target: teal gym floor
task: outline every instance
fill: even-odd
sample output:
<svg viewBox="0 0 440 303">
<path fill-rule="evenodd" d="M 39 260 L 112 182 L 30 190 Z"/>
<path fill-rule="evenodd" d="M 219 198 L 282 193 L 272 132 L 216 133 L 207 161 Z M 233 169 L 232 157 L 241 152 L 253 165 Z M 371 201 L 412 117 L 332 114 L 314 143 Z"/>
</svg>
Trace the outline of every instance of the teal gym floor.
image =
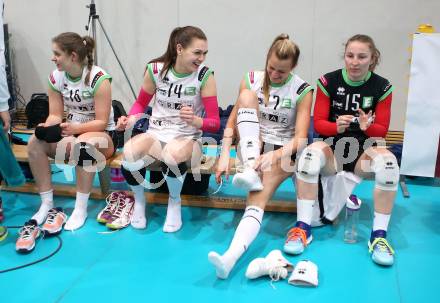
<svg viewBox="0 0 440 303">
<path fill-rule="evenodd" d="M 395 264 L 390 268 L 379 267 L 371 261 L 366 244 L 372 223 L 372 203 L 371 194 L 373 182 L 365 181 L 354 191 L 364 202 L 361 211 L 359 243 L 346 245 L 343 241 L 343 223 L 313 229 L 314 240 L 301 257 L 287 257 L 291 262 L 296 263 L 303 259 L 309 259 L 319 266 L 319 286 L 315 288 L 302 288 L 289 285 L 286 280 L 271 283 L 268 277 L 248 281 L 244 274 L 247 266 L 253 258 L 264 256 L 272 250 L 282 248 L 286 232 L 295 220 L 295 214 L 266 212 L 260 234 L 244 256 L 237 264 L 227 281 L 216 278 L 214 269 L 207 260 L 207 255 L 210 250 L 221 252 L 226 250 L 243 211 L 188 207 L 183 207 L 183 228 L 175 234 L 166 234 L 161 231 L 167 207 L 156 205 L 147 205 L 148 227 L 144 230 L 135 230 L 130 227 L 115 233 L 100 233 L 108 230 L 95 221 L 97 213 L 104 207 L 105 201 L 93 200 L 89 201 L 89 217 L 84 227 L 74 232 L 61 233 L 62 245 L 60 251 L 48 260 L 25 268 L 0 274 L 0 302 L 200 302 L 262 302 L 267 300 L 283 302 L 323 302 L 327 301 L 350 302 L 432 302 L 438 298 L 437 279 L 440 266 L 440 186 L 430 181 L 408 184 L 411 197 L 405 200 L 399 188 L 388 237 L 396 252 Z M 14 249 L 18 229 L 11 229 L 8 238 L 0 244 L 0 271 L 34 261 L 48 255 L 57 248 L 59 241 L 55 238 L 45 238 L 38 241 L 35 250 L 27 255 L 17 254 Z M 2 192 L 6 218 L 3 223 L 8 226 L 21 225 L 37 210 L 40 202 L 38 195 Z M 56 197 L 56 204 L 65 208 L 67 215 L 72 212 L 74 198 Z M 293 195 L 292 180 L 288 180 L 280 187 L 279 194 L 283 196 Z M 229 183 L 221 191 L 230 194 L 233 189 Z M 209 191 L 214 191 L 216 187 L 212 177 Z"/>
</svg>

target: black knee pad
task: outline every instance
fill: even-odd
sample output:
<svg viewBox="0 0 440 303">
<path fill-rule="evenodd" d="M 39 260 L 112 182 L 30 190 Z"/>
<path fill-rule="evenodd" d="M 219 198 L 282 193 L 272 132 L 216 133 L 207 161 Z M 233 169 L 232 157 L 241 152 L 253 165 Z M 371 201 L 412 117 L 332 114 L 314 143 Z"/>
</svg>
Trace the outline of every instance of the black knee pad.
<svg viewBox="0 0 440 303">
<path fill-rule="evenodd" d="M 186 164 L 186 162 L 182 162 L 177 165 L 177 170 L 179 171 L 179 175 L 177 177 L 176 174 L 173 172 L 176 170 L 173 166 L 173 171 L 166 163 L 162 162 L 161 164 L 161 168 L 164 175 L 166 176 L 175 178 L 181 176 L 187 172 L 188 167 Z"/>
<path fill-rule="evenodd" d="M 121 165 L 121 170 L 124 177 L 127 183 L 132 186 L 140 185 L 142 183 L 145 178 L 146 173 L 146 169 L 145 167 L 140 169 L 141 170 L 135 171 L 133 172 L 126 169 L 122 166 Z M 140 180 L 139 176 L 143 177 L 142 178 L 142 180 Z M 139 178 L 139 182 L 138 180 Z"/>
<path fill-rule="evenodd" d="M 97 161 L 97 154 L 99 151 L 92 145 L 85 142 L 80 142 L 75 145 L 74 150 L 75 160 L 77 156 L 78 157 L 77 164 L 78 165 L 82 167 L 87 166 L 91 166 L 96 165 Z"/>
<path fill-rule="evenodd" d="M 48 143 L 55 143 L 59 142 L 62 138 L 62 130 L 60 126 L 60 124 L 50 126 L 46 127 L 41 126 L 37 126 L 35 130 L 35 136 L 40 140 L 46 141 Z"/>
</svg>

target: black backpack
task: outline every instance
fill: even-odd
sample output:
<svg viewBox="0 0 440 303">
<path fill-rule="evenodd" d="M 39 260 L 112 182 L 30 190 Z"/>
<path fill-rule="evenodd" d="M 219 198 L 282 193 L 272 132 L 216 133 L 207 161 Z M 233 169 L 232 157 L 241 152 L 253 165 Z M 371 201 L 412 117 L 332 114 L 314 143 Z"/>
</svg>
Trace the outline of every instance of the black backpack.
<svg viewBox="0 0 440 303">
<path fill-rule="evenodd" d="M 49 115 L 49 105 L 48 98 L 47 94 L 43 93 L 32 94 L 30 101 L 26 104 L 25 113 L 28 119 L 27 126 L 28 129 L 34 128 L 40 123 L 44 123 Z"/>
</svg>

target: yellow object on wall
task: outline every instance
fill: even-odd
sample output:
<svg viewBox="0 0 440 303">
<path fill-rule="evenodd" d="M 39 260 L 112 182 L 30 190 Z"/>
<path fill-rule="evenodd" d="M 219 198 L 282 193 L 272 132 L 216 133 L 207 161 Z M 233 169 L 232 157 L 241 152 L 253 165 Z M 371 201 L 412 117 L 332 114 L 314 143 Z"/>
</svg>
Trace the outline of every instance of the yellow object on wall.
<svg viewBox="0 0 440 303">
<path fill-rule="evenodd" d="M 435 33 L 435 29 L 432 25 L 428 24 L 422 24 L 418 26 L 417 31 L 417 32 L 422 33 Z"/>
</svg>

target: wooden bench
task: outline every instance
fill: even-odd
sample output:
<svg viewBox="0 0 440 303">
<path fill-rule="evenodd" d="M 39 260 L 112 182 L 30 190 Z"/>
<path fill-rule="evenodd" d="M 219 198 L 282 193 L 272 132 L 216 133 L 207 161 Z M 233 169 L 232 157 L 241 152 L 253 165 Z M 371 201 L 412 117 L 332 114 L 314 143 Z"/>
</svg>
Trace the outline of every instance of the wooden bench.
<svg viewBox="0 0 440 303">
<path fill-rule="evenodd" d="M 239 197 L 223 197 L 219 195 L 182 195 L 182 205 L 190 206 L 232 209 L 243 209 L 246 204 L 245 198 Z M 104 199 L 111 189 L 110 168 L 120 168 L 122 153 L 117 153 L 112 158 L 108 159 L 106 167 L 98 173 L 100 185 L 100 188 L 93 188 L 91 194 L 91 198 L 98 199 Z M 273 200 L 269 202 L 266 208 L 267 211 L 284 212 L 296 212 L 296 207 L 295 198 L 292 190 L 292 201 L 285 201 Z M 217 162 L 215 157 L 203 157 L 201 165 L 197 170 L 202 174 L 215 174 L 215 169 Z M 168 204 L 168 193 L 145 192 L 148 203 L 161 204 Z M 74 186 L 68 185 L 53 184 L 54 191 L 55 195 L 66 196 L 76 196 L 76 190 Z M 14 145 L 11 146 L 18 162 L 29 162 L 28 156 L 27 145 Z M 25 193 L 39 193 L 34 183 L 29 182 L 20 187 L 5 187 L 4 190 Z M 231 159 L 231 174 L 235 174 L 236 170 L 234 165 L 235 159 Z M 147 167 L 151 171 L 160 171 L 161 169 L 159 165 Z M 54 163 L 54 159 L 50 159 L 50 163 Z M 191 168 L 187 171 L 191 172 Z"/>
<path fill-rule="evenodd" d="M 189 206 L 235 209 L 241 209 L 245 207 L 245 200 L 240 197 L 223 197 L 219 195 L 212 196 L 208 195 L 182 195 L 182 204 Z M 112 158 L 108 159 L 106 167 L 98 173 L 100 188 L 92 188 L 91 197 L 95 199 L 102 199 L 106 197 L 111 189 L 110 168 L 120 168 L 121 164 L 121 153 L 116 153 Z M 294 203 L 295 198 L 292 194 L 292 201 L 280 201 L 274 200 L 270 201 L 266 208 L 267 211 L 288 212 L 296 212 L 296 203 Z M 201 174 L 215 174 L 215 168 L 217 163 L 215 157 L 204 157 L 199 168 Z M 148 203 L 166 204 L 168 201 L 168 193 L 145 192 Z M 54 184 L 54 191 L 56 195 L 67 196 L 75 196 L 76 190 L 74 186 Z M 19 162 L 28 162 L 27 145 L 12 145 L 13 152 Z M 403 143 L 403 131 L 389 131 L 385 139 L 388 146 L 398 143 Z M 5 190 L 27 193 L 39 193 L 34 183 L 26 183 L 24 186 L 12 188 L 4 187 Z M 231 175 L 236 173 L 235 160 L 231 158 Z M 151 171 L 160 171 L 160 166 L 151 166 L 147 169 Z M 53 158 L 50 163 L 54 163 Z"/>
<path fill-rule="evenodd" d="M 386 143 L 387 147 L 389 147 L 394 144 L 403 144 L 404 136 L 404 132 L 402 131 L 388 131 L 388 132 L 385 138 Z"/>
</svg>

